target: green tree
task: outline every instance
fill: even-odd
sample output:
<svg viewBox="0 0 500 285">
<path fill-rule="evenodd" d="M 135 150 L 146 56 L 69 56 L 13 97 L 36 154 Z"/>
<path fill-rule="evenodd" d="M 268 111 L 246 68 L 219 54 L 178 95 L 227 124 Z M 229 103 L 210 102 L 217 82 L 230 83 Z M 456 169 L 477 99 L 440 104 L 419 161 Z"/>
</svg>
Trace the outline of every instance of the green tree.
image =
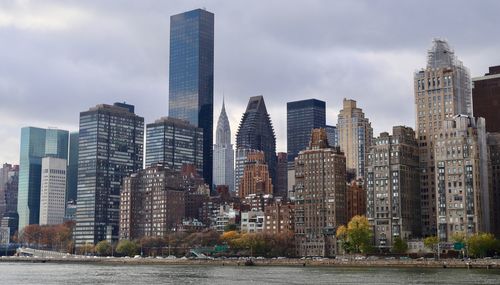
<svg viewBox="0 0 500 285">
<path fill-rule="evenodd" d="M 95 249 L 96 253 L 101 256 L 107 256 L 111 255 L 112 251 L 111 245 L 108 241 L 104 240 L 102 240 L 96 244 Z"/>
<path fill-rule="evenodd" d="M 128 240 L 121 240 L 118 244 L 116 250 L 117 253 L 124 256 L 128 256 L 132 257 L 137 254 L 138 254 L 139 248 L 135 242 Z"/>
<path fill-rule="evenodd" d="M 392 252 L 397 253 L 406 253 L 407 249 L 408 251 L 408 246 L 407 242 L 400 237 L 396 237 L 394 240 L 392 251 Z"/>
<path fill-rule="evenodd" d="M 371 242 L 372 231 L 367 218 L 364 216 L 355 215 L 348 224 L 347 229 L 348 239 L 351 245 L 352 251 L 355 253 L 366 253 L 370 250 Z"/>
<path fill-rule="evenodd" d="M 426 237 L 423 242 L 424 242 L 424 246 L 428 248 L 434 252 L 435 254 L 437 251 L 437 246 L 439 242 L 439 240 L 437 236 L 428 236 L 430 237 Z"/>
<path fill-rule="evenodd" d="M 469 238 L 467 243 L 469 252 L 469 254 L 475 257 L 484 257 L 494 252 L 496 243 L 494 236 L 490 233 L 478 233 L 473 235 Z"/>
</svg>

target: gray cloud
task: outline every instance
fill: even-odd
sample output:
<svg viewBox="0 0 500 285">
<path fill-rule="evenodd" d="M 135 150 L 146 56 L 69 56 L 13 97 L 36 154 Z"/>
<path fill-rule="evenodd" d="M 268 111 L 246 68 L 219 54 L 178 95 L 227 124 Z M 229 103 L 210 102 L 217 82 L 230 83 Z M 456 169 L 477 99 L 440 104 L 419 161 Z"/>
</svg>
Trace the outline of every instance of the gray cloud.
<svg viewBox="0 0 500 285">
<path fill-rule="evenodd" d="M 30 125 L 43 127 L 52 126 L 73 130 L 78 129 L 78 113 L 96 104 L 125 101 L 136 105 L 136 110 L 149 122 L 168 113 L 168 72 L 169 16 L 202 6 L 215 13 L 215 121 L 218 116 L 224 93 L 234 135 L 249 96 L 263 94 L 278 137 L 278 150 L 286 152 L 286 102 L 313 97 L 327 101 L 327 122 L 334 125 L 344 97 L 356 99 L 372 122 L 376 134 L 398 124 L 414 126 L 414 114 L 412 77 L 415 70 L 425 66 L 426 53 L 433 37 L 446 37 L 473 76 L 485 74 L 488 66 L 500 64 L 500 38 L 494 36 L 495 28 L 500 26 L 500 20 L 495 14 L 500 8 L 498 1 L 421 1 L 417 2 L 385 1 L 269 1 L 256 3 L 252 1 L 3 1 L 0 5 L 0 147 L 0 162 L 18 162 L 20 127 Z"/>
</svg>

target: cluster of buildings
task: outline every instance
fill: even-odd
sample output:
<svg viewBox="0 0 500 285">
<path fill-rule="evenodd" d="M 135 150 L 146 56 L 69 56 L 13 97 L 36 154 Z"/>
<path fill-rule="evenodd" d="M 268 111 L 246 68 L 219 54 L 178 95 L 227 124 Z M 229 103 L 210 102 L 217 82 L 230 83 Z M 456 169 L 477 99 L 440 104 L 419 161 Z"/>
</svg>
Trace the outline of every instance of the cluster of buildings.
<svg viewBox="0 0 500 285">
<path fill-rule="evenodd" d="M 335 125 L 326 125 L 326 102 L 314 98 L 287 103 L 287 153 L 277 153 L 274 129 L 263 96 L 251 97 L 239 124 L 234 146 L 231 141 L 231 130 L 224 102 L 218 119 L 213 143 L 214 14 L 200 9 L 171 16 L 170 55 L 169 115 L 145 125 L 144 118 L 135 113 L 134 106 L 125 103 L 101 104 L 80 113 L 79 132 L 29 127 L 21 129 L 20 166 L 4 164 L 0 171 L 0 206 L 1 230 L 12 234 L 30 224 L 57 224 L 69 219 L 76 222 L 74 237 L 77 246 L 100 241 L 164 236 L 170 232 L 210 228 L 221 232 L 233 226 L 241 231 L 294 235 L 298 256 L 331 256 L 337 252 L 336 229 L 356 215 L 366 215 L 373 229 L 373 245 L 382 250 L 389 250 L 396 238 L 412 240 L 436 234 L 442 242 L 450 242 L 453 235 L 459 233 L 469 236 L 478 232 L 491 232 L 500 238 L 500 79 L 500 67 L 494 67 L 484 76 L 471 79 L 467 69 L 444 40 L 436 39 L 428 53 L 427 66 L 414 74 L 415 128 L 395 125 L 391 131 L 374 136 L 371 123 L 355 100 L 344 99 Z"/>
</svg>

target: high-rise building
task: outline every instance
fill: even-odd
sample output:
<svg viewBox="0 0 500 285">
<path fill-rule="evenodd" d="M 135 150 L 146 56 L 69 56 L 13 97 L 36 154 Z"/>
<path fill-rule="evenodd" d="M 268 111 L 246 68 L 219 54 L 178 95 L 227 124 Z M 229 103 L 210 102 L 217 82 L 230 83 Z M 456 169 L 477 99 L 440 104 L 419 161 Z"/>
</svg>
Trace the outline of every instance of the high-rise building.
<svg viewBox="0 0 500 285">
<path fill-rule="evenodd" d="M 491 233 L 495 234 L 496 238 L 500 238 L 500 133 L 487 133 L 487 142 L 489 153 L 489 162 L 490 160 L 489 170 L 491 190 L 490 194 L 491 224 Z"/>
<path fill-rule="evenodd" d="M 366 209 L 367 197 L 366 190 L 364 186 L 364 181 L 360 179 L 354 180 L 347 184 L 346 189 L 347 218 L 349 222 L 354 216 L 358 215 L 362 216 L 366 216 Z"/>
<path fill-rule="evenodd" d="M 194 10 L 171 16 L 170 23 L 170 50 L 169 73 L 169 116 L 189 121 L 190 124 L 203 129 L 203 175 L 206 183 L 212 186 L 212 158 L 213 136 L 213 95 L 214 73 L 214 14 L 202 9 Z"/>
<path fill-rule="evenodd" d="M 475 117 L 483 117 L 486 121 L 486 132 L 500 132 L 500 109 L 500 66 L 489 67 L 489 72 L 480 77 L 472 78 L 472 82 L 473 86 L 472 90 L 473 108 L 473 113 Z"/>
<path fill-rule="evenodd" d="M 17 203 L 18 187 L 19 169 L 19 165 L 13 165 L 5 163 L 0 169 L 0 220 L 5 214 L 12 213 L 17 213 Z"/>
<path fill-rule="evenodd" d="M 68 140 L 69 132 L 64 130 L 50 129 L 44 129 L 32 127 L 25 127 L 21 129 L 21 141 L 20 158 L 19 175 L 18 204 L 17 209 L 19 216 L 19 230 L 30 224 L 39 224 L 40 203 L 41 173 L 42 158 L 48 156 L 64 159 L 68 159 Z"/>
<path fill-rule="evenodd" d="M 322 129 L 313 129 L 309 146 L 306 150 L 301 151 L 295 160 L 295 175 L 296 179 L 295 202 L 295 238 L 298 256 L 333 256 L 336 252 L 335 230 L 339 226 L 347 223 L 346 212 L 346 158 L 339 148 L 332 148 L 328 146 L 326 131 Z"/>
<path fill-rule="evenodd" d="M 265 221 L 264 229 L 265 234 L 294 234 L 294 224 L 295 226 L 294 214 L 295 204 L 282 201 L 276 201 L 269 205 L 265 206 L 264 214 L 265 216 L 264 223 Z"/>
<path fill-rule="evenodd" d="M 236 188 L 238 188 L 245 163 L 246 157 L 249 152 L 256 151 L 263 151 L 264 153 L 265 161 L 269 169 L 272 181 L 275 181 L 276 167 L 276 139 L 270 116 L 267 112 L 263 96 L 255 96 L 250 98 L 247 108 L 241 120 L 238 131 L 236 135 L 236 157 L 235 180 Z M 235 190 L 239 192 L 239 188 Z"/>
<path fill-rule="evenodd" d="M 39 225 L 54 225 L 63 223 L 65 214 L 66 200 L 67 160 L 53 157 L 43 157 L 42 162 L 41 189 L 40 206 L 40 218 Z"/>
<path fill-rule="evenodd" d="M 151 124 L 147 124 L 146 131 L 146 165 L 147 167 L 157 163 L 161 163 L 170 168 L 179 171 L 180 171 L 185 164 L 194 165 L 198 173 L 202 176 L 203 170 L 203 130 L 195 126 L 184 120 L 168 117 L 163 117 Z"/>
<path fill-rule="evenodd" d="M 77 200 L 77 190 L 78 168 L 78 148 L 79 132 L 71 132 L 69 135 L 69 153 L 68 158 L 67 179 L 67 183 L 66 200 L 69 201 L 73 201 L 73 202 Z"/>
<path fill-rule="evenodd" d="M 319 128 L 324 128 L 326 123 L 326 114 L 325 116 L 326 103 L 323 101 L 315 99 L 309 99 L 305 100 L 297 101 L 287 103 L 287 150 L 288 160 L 293 167 L 295 157 L 297 156 L 299 152 L 306 149 L 309 143 L 311 133 L 312 129 Z"/>
<path fill-rule="evenodd" d="M 213 181 L 214 185 L 228 185 L 230 193 L 235 193 L 234 177 L 234 153 L 233 146 L 231 143 L 231 133 L 229 121 L 226 113 L 224 101 L 223 103 L 222 108 L 218 121 L 216 131 L 216 143 L 214 144 L 213 174 Z"/>
<path fill-rule="evenodd" d="M 345 99 L 343 101 L 343 107 L 338 115 L 337 130 L 338 137 L 337 138 L 341 151 L 345 154 L 346 160 L 346 165 L 347 169 L 353 170 L 358 178 L 363 178 L 364 175 L 367 151 L 371 145 L 373 134 L 373 130 L 369 121 L 365 116 L 361 108 L 358 108 L 355 100 Z"/>
<path fill-rule="evenodd" d="M 475 118 L 464 115 L 458 115 L 453 118 L 444 121 L 441 129 L 436 133 L 435 146 L 436 193 L 437 221 L 437 234 L 441 241 L 451 242 L 455 233 L 465 234 L 467 238 L 476 233 L 490 231 L 490 198 L 488 184 L 488 161 L 484 118 Z"/>
<path fill-rule="evenodd" d="M 280 197 L 284 200 L 286 200 L 288 195 L 288 189 L 287 191 L 288 183 L 288 168 L 287 153 L 281 152 L 280 151 L 277 155 L 276 179 L 276 181 L 274 181 L 274 194 L 272 194 L 276 197 Z"/>
<path fill-rule="evenodd" d="M 257 194 L 262 195 L 273 194 L 273 186 L 268 165 L 266 164 L 264 152 L 260 151 L 256 151 L 248 154 L 240 184 L 239 193 L 239 197 L 243 199 L 244 198 L 252 194 Z"/>
<path fill-rule="evenodd" d="M 78 195 L 75 233 L 74 231 L 76 246 L 88 243 L 94 244 L 102 240 L 117 241 L 119 232 L 120 190 L 123 178 L 142 169 L 143 159 L 144 119 L 134 113 L 134 106 L 123 103 L 116 103 L 112 105 L 102 104 L 80 113 L 79 146 L 78 181 Z"/>
<path fill-rule="evenodd" d="M 368 155 L 366 174 L 367 200 L 367 217 L 373 228 L 375 246 L 379 248 L 391 248 L 395 239 L 399 237 L 405 240 L 421 236 L 420 209 L 420 189 L 419 184 L 420 178 L 418 152 L 418 146 L 414 131 L 410 127 L 400 126 L 394 126 L 392 135 L 386 132 L 381 133 L 379 137 L 374 139 L 374 143 L 370 149 Z"/>
<path fill-rule="evenodd" d="M 173 170 L 160 164 L 156 164 L 124 178 L 120 201 L 120 239 L 139 239 L 143 237 L 163 237 L 170 232 L 175 225 L 181 223 L 185 213 L 185 193 L 183 185 L 183 179 L 179 171 Z"/>
<path fill-rule="evenodd" d="M 415 131 L 418 139 L 421 176 L 421 205 L 423 236 L 437 235 L 436 221 L 436 194 L 434 153 L 435 137 L 440 130 L 444 121 L 458 114 L 472 115 L 470 78 L 468 70 L 457 57 L 446 41 L 435 38 L 432 48 L 428 52 L 426 68 L 416 72 L 414 76 L 414 87 L 416 115 L 416 126 Z"/>
<path fill-rule="evenodd" d="M 326 124 L 325 129 L 327 133 L 328 141 L 331 146 L 338 146 L 338 135 L 336 126 L 327 125 Z"/>
</svg>

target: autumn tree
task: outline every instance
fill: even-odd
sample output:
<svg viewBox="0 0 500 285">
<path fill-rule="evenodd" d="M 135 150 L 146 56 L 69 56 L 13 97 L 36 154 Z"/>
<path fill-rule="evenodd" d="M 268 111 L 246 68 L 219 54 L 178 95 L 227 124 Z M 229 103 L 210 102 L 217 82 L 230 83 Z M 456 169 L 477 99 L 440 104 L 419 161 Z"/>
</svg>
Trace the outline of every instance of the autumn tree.
<svg viewBox="0 0 500 285">
<path fill-rule="evenodd" d="M 493 234 L 489 233 L 478 233 L 473 235 L 469 238 L 467 242 L 469 254 L 475 257 L 483 258 L 494 253 L 496 242 Z"/>
<path fill-rule="evenodd" d="M 134 242 L 129 240 L 121 240 L 118 244 L 116 248 L 116 252 L 121 255 L 133 257 L 134 255 L 138 254 L 139 250 L 139 249 L 138 245 Z"/>
<path fill-rule="evenodd" d="M 372 230 L 367 218 L 365 216 L 355 215 L 348 224 L 347 227 L 343 226 L 338 227 L 336 234 L 337 238 L 340 239 L 343 247 L 347 252 L 360 253 L 365 253 L 369 252 L 371 248 L 371 244 Z"/>
</svg>

